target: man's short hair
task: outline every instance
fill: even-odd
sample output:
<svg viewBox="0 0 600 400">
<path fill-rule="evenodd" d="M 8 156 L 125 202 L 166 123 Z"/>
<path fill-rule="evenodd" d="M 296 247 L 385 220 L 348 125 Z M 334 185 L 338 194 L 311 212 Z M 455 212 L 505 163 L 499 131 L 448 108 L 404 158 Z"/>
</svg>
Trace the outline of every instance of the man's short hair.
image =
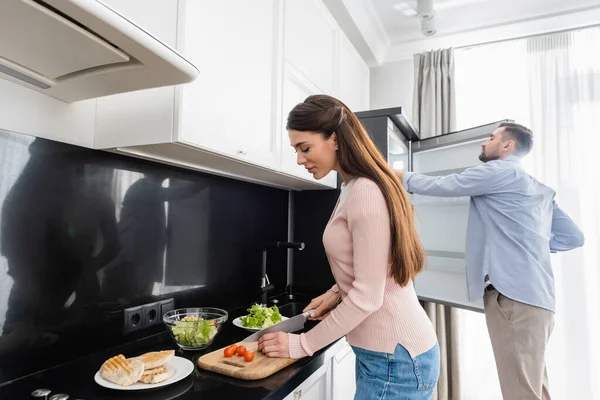
<svg viewBox="0 0 600 400">
<path fill-rule="evenodd" d="M 516 145 L 516 149 L 515 154 L 521 157 L 527 155 L 530 151 L 533 145 L 533 135 L 531 130 L 524 126 L 516 123 L 508 122 L 504 122 L 499 125 L 499 128 L 504 128 L 503 134 L 507 135 L 510 139 L 514 140 Z"/>
</svg>

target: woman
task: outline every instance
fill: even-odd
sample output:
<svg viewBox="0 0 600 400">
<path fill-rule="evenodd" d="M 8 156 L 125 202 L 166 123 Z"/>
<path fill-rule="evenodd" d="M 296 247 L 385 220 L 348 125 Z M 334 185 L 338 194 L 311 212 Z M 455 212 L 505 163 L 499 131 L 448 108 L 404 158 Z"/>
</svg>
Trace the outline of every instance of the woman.
<svg viewBox="0 0 600 400">
<path fill-rule="evenodd" d="M 312 300 L 305 310 L 316 309 L 315 314 L 322 322 L 305 334 L 297 335 L 280 332 L 264 335 L 259 341 L 259 350 L 268 356 L 299 358 L 308 356 L 345 335 L 356 355 L 356 399 L 431 399 L 439 374 L 439 349 L 433 326 L 419 303 L 413 285 L 413 279 L 423 266 L 424 252 L 414 228 L 412 209 L 402 185 L 371 140 L 355 115 L 340 100 L 324 95 L 314 95 L 297 105 L 289 114 L 287 128 L 291 144 L 297 150 L 297 161 L 319 180 L 334 169 L 344 180 L 340 197 L 324 232 L 323 241 L 336 284 L 324 294 Z"/>
</svg>

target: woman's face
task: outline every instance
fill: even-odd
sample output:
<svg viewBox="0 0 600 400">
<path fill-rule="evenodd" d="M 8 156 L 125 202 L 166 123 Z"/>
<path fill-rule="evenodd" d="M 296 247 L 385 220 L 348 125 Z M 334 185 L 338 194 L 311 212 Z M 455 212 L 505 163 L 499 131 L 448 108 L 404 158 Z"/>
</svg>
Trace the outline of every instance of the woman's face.
<svg viewBox="0 0 600 400">
<path fill-rule="evenodd" d="M 327 175 L 333 170 L 339 170 L 337 154 L 337 142 L 335 133 L 332 134 L 329 139 L 324 139 L 323 135 L 317 132 L 289 130 L 288 133 L 291 145 L 295 150 L 297 154 L 297 164 L 305 167 L 317 180 L 321 179 Z"/>
</svg>

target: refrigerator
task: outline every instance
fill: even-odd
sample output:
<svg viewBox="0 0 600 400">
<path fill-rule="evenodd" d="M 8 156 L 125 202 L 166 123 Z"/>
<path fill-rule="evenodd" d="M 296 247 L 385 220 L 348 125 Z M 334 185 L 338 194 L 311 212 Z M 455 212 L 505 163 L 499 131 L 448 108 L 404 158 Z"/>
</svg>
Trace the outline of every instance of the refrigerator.
<svg viewBox="0 0 600 400">
<path fill-rule="evenodd" d="M 427 255 L 426 267 L 415 279 L 415 288 L 419 299 L 475 311 L 483 312 L 483 301 L 469 302 L 467 292 L 465 257 L 466 234 L 470 197 L 445 198 L 408 194 L 414 210 L 416 228 Z M 481 145 L 502 122 L 510 122 L 509 119 L 429 138 L 421 139 L 419 134 L 410 123 L 403 108 L 397 107 L 356 113 L 361 122 L 390 165 L 396 169 L 438 176 L 461 172 L 468 168 L 481 164 L 478 158 L 481 150 Z"/>
</svg>

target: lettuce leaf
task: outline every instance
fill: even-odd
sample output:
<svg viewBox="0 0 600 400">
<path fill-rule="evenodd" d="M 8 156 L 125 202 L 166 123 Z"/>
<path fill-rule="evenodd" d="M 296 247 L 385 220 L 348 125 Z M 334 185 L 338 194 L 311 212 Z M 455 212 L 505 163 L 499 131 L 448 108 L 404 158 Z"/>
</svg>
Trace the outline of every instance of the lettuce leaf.
<svg viewBox="0 0 600 400">
<path fill-rule="evenodd" d="M 273 325 L 278 323 L 282 321 L 281 315 L 277 306 L 275 305 L 271 307 L 265 307 L 259 304 L 254 304 L 248 309 L 249 315 L 241 317 L 240 319 L 244 327 L 262 329 Z"/>
<path fill-rule="evenodd" d="M 173 334 L 181 345 L 189 347 L 197 347 L 205 345 L 211 341 L 217 333 L 216 327 L 209 321 L 199 317 L 198 319 L 185 321 L 174 321 L 175 326 L 171 328 Z"/>
</svg>

